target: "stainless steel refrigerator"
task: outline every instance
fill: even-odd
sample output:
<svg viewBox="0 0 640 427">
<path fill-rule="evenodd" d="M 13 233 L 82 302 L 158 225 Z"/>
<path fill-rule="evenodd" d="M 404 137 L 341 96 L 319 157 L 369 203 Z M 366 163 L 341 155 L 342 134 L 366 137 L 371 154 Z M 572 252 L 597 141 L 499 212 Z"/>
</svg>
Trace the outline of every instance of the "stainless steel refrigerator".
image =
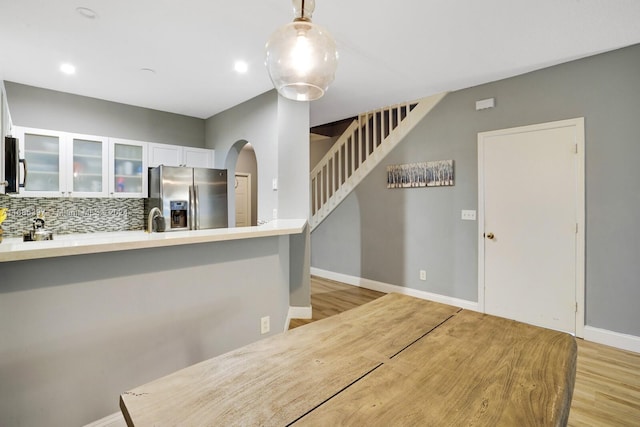
<svg viewBox="0 0 640 427">
<path fill-rule="evenodd" d="M 227 187 L 227 170 L 217 169 L 161 166 L 149 169 L 149 208 L 158 207 L 161 211 L 165 221 L 164 231 L 193 230 L 219 228 L 228 228 Z"/>
</svg>

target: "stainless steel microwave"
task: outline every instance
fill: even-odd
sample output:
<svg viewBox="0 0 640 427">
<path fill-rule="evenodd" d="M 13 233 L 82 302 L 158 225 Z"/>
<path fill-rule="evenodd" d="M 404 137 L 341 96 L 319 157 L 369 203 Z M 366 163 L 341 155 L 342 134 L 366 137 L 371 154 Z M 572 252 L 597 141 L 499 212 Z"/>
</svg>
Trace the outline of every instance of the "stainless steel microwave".
<svg viewBox="0 0 640 427">
<path fill-rule="evenodd" d="M 20 164 L 25 162 L 19 158 L 19 144 L 18 139 L 10 136 L 5 137 L 4 152 L 4 159 L 5 165 L 4 169 L 5 175 L 5 194 L 14 194 L 19 192 L 19 187 L 24 187 L 24 182 L 20 184 Z M 25 167 L 25 173 L 24 178 L 26 181 L 26 164 Z"/>
</svg>

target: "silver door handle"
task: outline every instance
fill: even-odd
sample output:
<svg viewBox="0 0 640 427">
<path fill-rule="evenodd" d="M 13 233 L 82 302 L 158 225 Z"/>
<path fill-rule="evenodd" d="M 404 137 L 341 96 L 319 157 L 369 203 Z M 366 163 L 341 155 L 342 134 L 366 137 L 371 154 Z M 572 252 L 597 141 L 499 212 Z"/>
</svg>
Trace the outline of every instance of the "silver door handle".
<svg viewBox="0 0 640 427">
<path fill-rule="evenodd" d="M 200 223 L 199 202 L 199 189 L 197 185 L 194 185 L 195 205 L 195 229 L 198 230 L 200 229 Z"/>
<path fill-rule="evenodd" d="M 195 229 L 195 189 L 193 185 L 189 186 L 189 212 L 188 223 L 187 225 L 189 230 L 191 230 Z"/>
</svg>

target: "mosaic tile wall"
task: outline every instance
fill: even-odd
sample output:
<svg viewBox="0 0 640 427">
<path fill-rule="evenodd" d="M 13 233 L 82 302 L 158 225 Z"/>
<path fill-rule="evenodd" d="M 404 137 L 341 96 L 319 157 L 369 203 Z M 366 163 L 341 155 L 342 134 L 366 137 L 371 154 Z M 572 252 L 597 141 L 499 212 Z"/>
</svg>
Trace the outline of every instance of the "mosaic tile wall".
<svg viewBox="0 0 640 427">
<path fill-rule="evenodd" d="M 5 237 L 21 237 L 23 232 L 32 228 L 33 220 L 40 213 L 44 213 L 45 228 L 53 230 L 55 234 L 86 233 L 93 232 L 142 230 L 144 226 L 144 199 L 92 198 L 22 198 L 0 195 L 0 208 L 8 208 L 7 218 L 2 224 Z"/>
</svg>

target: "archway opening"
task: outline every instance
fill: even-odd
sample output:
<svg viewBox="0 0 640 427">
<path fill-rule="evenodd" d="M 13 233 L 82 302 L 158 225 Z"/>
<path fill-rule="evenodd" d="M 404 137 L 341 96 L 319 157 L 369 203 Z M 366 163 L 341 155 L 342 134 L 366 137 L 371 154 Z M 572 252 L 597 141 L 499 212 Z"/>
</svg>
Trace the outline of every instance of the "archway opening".
<svg viewBox="0 0 640 427">
<path fill-rule="evenodd" d="M 239 140 L 231 148 L 227 157 L 225 166 L 229 174 L 229 225 L 237 227 L 252 226 L 257 225 L 258 211 L 258 202 L 257 198 L 258 190 L 258 172 L 256 155 L 252 145 L 247 140 Z"/>
</svg>

